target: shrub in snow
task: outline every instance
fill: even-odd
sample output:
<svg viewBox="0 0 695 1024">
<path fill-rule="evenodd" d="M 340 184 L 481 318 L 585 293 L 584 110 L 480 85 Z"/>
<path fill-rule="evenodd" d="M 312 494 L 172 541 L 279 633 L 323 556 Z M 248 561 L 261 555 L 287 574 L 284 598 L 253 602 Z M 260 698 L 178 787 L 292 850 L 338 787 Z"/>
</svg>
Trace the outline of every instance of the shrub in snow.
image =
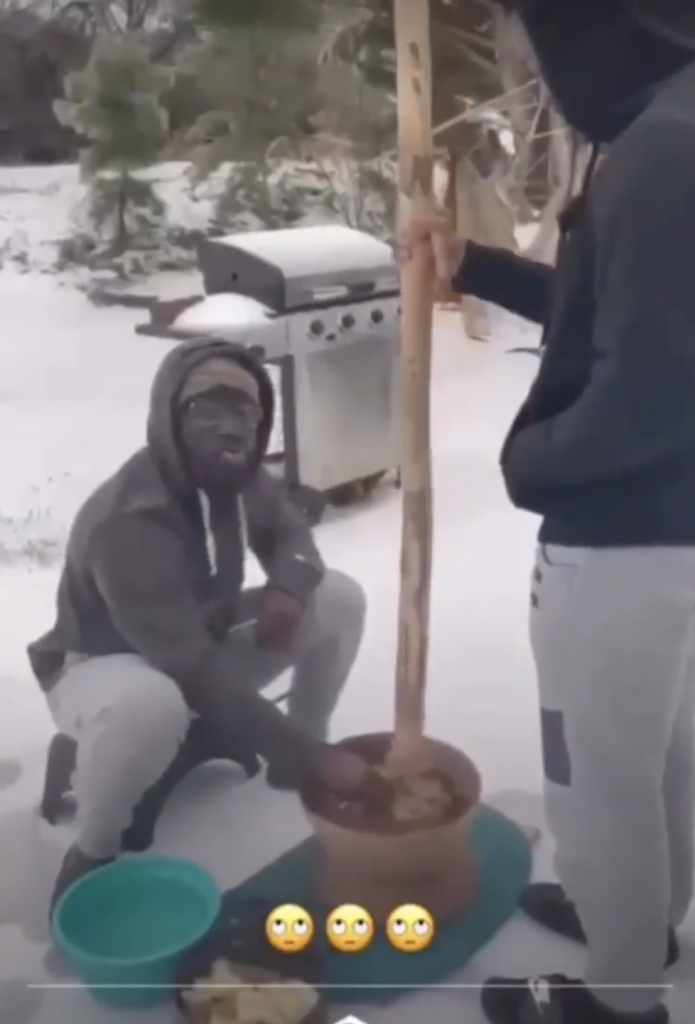
<svg viewBox="0 0 695 1024">
<path fill-rule="evenodd" d="M 279 195 L 273 187 L 266 165 L 254 162 L 230 164 L 214 202 L 209 230 L 212 235 L 224 234 L 230 232 L 279 228 L 289 226 L 301 220 L 303 215 L 300 197 L 292 194 Z"/>
<path fill-rule="evenodd" d="M 395 199 L 395 164 L 384 158 L 360 161 L 344 155 L 339 158 L 317 158 L 303 162 L 291 161 L 277 161 L 271 176 L 271 190 L 276 194 L 278 206 L 291 199 L 302 209 L 304 223 L 336 222 L 387 239 L 392 231 Z"/>
<path fill-rule="evenodd" d="M 137 173 L 156 162 L 167 139 L 167 114 L 160 100 L 172 83 L 172 70 L 152 64 L 146 48 L 128 35 L 102 38 L 98 41 L 85 68 L 66 77 L 65 98 L 55 103 L 56 115 L 61 122 L 76 131 L 83 141 L 80 164 L 83 176 L 89 187 L 88 203 L 89 219 L 103 251 L 111 256 L 120 256 L 136 242 L 141 249 L 156 246 L 166 210 L 149 177 Z"/>
<path fill-rule="evenodd" d="M 333 223 L 357 227 L 388 241 L 393 223 L 392 205 L 395 195 L 393 167 L 387 160 L 335 167 L 308 160 L 284 160 L 274 156 L 268 162 L 267 187 L 257 187 L 258 167 L 257 163 L 226 164 L 195 187 L 191 184 L 190 167 L 186 162 L 166 162 L 132 173 L 147 182 L 166 211 L 162 220 L 150 234 L 146 244 L 135 236 L 125 252 L 117 256 L 93 224 L 91 182 L 80 182 L 77 167 L 43 169 L 29 181 L 26 170 L 0 173 L 0 265 L 39 272 L 67 274 L 76 283 L 90 280 L 95 273 L 127 280 L 169 270 L 188 270 L 196 267 L 197 240 L 209 235 Z M 362 192 L 355 197 L 352 181 L 353 175 L 360 174 Z"/>
<path fill-rule="evenodd" d="M 394 223 L 396 190 L 394 162 L 385 158 L 363 161 L 344 159 L 339 162 L 312 160 L 286 160 L 273 157 L 260 162 L 247 162 L 228 165 L 215 200 L 209 230 L 211 234 L 280 228 L 323 223 L 341 223 L 390 241 Z"/>
</svg>

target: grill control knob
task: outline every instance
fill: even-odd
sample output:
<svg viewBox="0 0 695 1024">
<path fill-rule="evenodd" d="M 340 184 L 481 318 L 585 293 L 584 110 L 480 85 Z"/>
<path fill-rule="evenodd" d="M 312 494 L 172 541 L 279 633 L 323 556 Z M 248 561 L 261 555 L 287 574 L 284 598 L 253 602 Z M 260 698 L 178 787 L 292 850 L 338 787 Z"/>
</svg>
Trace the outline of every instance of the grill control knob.
<svg viewBox="0 0 695 1024">
<path fill-rule="evenodd" d="M 314 337 L 319 337 L 323 334 L 324 330 L 324 325 L 322 321 L 317 319 L 311 322 L 310 327 L 310 332 Z"/>
<path fill-rule="evenodd" d="M 384 318 L 384 312 L 380 309 L 374 309 L 371 313 L 371 319 L 373 323 L 377 324 L 383 322 Z"/>
<path fill-rule="evenodd" d="M 356 322 L 355 317 L 350 314 L 345 314 L 341 319 L 341 325 L 344 329 L 348 330 L 354 327 Z"/>
</svg>

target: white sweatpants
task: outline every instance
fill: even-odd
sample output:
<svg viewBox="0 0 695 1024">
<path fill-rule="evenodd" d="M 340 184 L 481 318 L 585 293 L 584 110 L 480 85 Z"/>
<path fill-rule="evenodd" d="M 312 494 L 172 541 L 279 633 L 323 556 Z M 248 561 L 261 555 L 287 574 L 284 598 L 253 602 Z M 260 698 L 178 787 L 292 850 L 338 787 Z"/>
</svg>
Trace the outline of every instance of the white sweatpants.
<svg viewBox="0 0 695 1024">
<path fill-rule="evenodd" d="M 77 801 L 78 844 L 83 853 L 98 859 L 114 856 L 120 848 L 121 835 L 131 822 L 134 810 L 144 793 L 160 778 L 174 758 L 188 731 L 191 714 L 178 688 L 168 677 L 154 669 L 136 654 L 120 654 L 72 662 L 48 697 L 49 706 L 59 730 L 77 741 L 77 764 L 73 784 Z"/>
<path fill-rule="evenodd" d="M 539 679 L 548 822 L 557 845 L 556 866 L 558 877 L 578 911 L 588 942 L 585 980 L 599 999 L 620 1012 L 646 1011 L 661 1001 L 668 926 L 681 924 L 693 896 L 695 854 L 695 549 L 592 549 L 540 546 L 532 581 L 531 638 Z"/>
<path fill-rule="evenodd" d="M 144 794 L 167 771 L 187 733 L 192 716 L 177 685 L 134 653 L 91 658 L 71 658 L 60 680 L 48 694 L 49 707 L 59 730 L 77 740 L 77 764 L 73 785 L 77 802 L 77 845 L 84 854 L 99 859 L 115 856 L 120 851 L 122 834 L 132 822 L 133 813 Z M 329 570 L 306 612 L 298 635 L 289 649 L 278 652 L 261 651 L 255 646 L 253 628 L 258 610 L 260 590 L 245 591 L 242 612 L 244 627 L 232 630 L 224 643 L 229 656 L 230 683 L 262 689 L 289 668 L 293 669 L 287 712 L 312 735 L 323 740 L 332 713 L 355 660 L 362 639 L 366 606 L 364 592 L 351 577 Z"/>
</svg>

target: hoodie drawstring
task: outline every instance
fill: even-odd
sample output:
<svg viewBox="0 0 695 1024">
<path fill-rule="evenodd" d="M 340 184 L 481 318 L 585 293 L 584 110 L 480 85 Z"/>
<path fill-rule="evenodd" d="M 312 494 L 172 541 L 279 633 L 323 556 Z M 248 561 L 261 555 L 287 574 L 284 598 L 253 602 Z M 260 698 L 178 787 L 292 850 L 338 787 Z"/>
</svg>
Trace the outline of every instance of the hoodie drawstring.
<svg viewBox="0 0 695 1024">
<path fill-rule="evenodd" d="M 214 577 L 218 575 L 218 562 L 217 545 L 212 526 L 211 505 L 207 494 L 200 489 L 197 493 L 203 522 L 205 546 L 210 575 Z M 238 511 L 239 535 L 240 548 L 243 556 L 248 549 L 248 527 L 245 509 L 241 496 L 237 497 Z"/>
<path fill-rule="evenodd" d="M 205 545 L 208 565 L 211 576 L 216 576 L 218 571 L 217 547 L 211 522 L 211 510 L 209 498 L 204 491 L 198 491 L 198 497 L 203 523 Z"/>
<path fill-rule="evenodd" d="M 586 206 L 588 191 L 592 180 L 601 154 L 600 146 L 594 146 L 591 151 L 579 193 L 569 201 L 558 217 L 558 223 L 560 235 L 556 259 L 556 265 L 559 260 L 567 236 L 573 225 L 582 215 Z M 536 354 L 542 356 L 546 341 L 545 334 L 541 339 Z"/>
<path fill-rule="evenodd" d="M 594 146 L 591 152 L 578 194 L 568 202 L 558 217 L 558 221 L 561 237 L 561 245 L 563 236 L 567 234 L 573 225 L 583 212 L 586 204 L 587 195 L 600 155 L 600 147 Z"/>
<path fill-rule="evenodd" d="M 249 549 L 248 534 L 248 525 L 246 513 L 242 497 L 238 496 L 238 511 L 239 533 L 239 537 L 242 554 L 243 557 Z"/>
</svg>

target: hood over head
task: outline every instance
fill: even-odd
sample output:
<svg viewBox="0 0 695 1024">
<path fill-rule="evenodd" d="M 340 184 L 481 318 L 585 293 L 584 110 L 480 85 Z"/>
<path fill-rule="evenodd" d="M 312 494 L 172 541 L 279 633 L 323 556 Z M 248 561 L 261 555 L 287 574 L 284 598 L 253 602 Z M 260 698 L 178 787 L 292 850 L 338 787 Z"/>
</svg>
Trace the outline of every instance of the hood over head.
<svg viewBox="0 0 695 1024">
<path fill-rule="evenodd" d="M 690 0 L 623 0 L 627 9 L 631 12 L 637 22 L 655 35 L 668 40 L 675 45 L 691 51 L 695 60 L 695 4 Z"/>
<path fill-rule="evenodd" d="M 275 401 L 273 386 L 266 369 L 243 345 L 220 340 L 193 340 L 179 344 L 166 355 L 155 375 L 150 392 L 150 406 L 147 427 L 147 443 L 169 486 L 181 493 L 189 492 L 194 488 L 181 453 L 178 432 L 178 420 L 183 393 L 193 373 L 213 361 L 219 375 L 219 361 L 229 361 L 230 369 L 238 367 L 256 381 L 262 414 L 257 433 L 257 444 L 254 457 L 249 466 L 250 473 L 254 473 L 266 454 L 274 421 Z M 197 373 L 193 380 L 201 378 Z"/>
<path fill-rule="evenodd" d="M 676 75 L 695 59 L 695 27 L 690 0 L 497 0 L 498 4 L 518 20 L 531 47 L 540 73 L 560 110 L 569 124 L 595 145 L 612 142 L 648 106 L 660 84 Z"/>
</svg>

